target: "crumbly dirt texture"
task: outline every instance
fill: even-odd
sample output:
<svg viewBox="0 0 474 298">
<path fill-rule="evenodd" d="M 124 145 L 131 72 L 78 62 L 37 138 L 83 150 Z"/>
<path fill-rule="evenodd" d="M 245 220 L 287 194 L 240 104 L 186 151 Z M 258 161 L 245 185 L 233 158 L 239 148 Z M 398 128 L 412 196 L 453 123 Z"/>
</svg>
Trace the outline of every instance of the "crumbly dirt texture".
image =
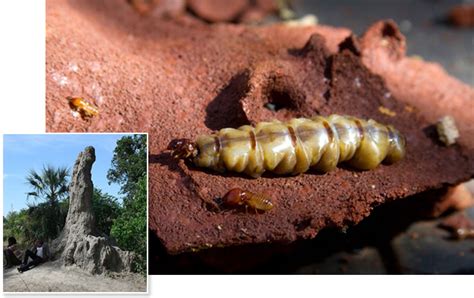
<svg viewBox="0 0 474 298">
<path fill-rule="evenodd" d="M 465 105 L 472 105 L 473 89 L 449 76 L 437 65 L 405 57 L 405 41 L 393 22 L 377 22 L 359 39 L 346 29 L 315 26 L 292 28 L 280 25 L 262 27 L 222 24 L 209 25 L 185 15 L 172 19 L 144 18 L 123 1 L 51 1 L 47 2 L 46 126 L 48 131 L 124 131 L 149 132 L 149 203 L 150 228 L 170 254 L 215 247 L 268 242 L 289 242 L 302 238 L 313 238 L 325 227 L 343 228 L 357 223 L 370 214 L 374 207 L 385 202 L 409 196 L 426 190 L 456 184 L 474 176 L 472 125 Z M 189 138 L 223 128 L 273 119 L 285 120 L 298 116 L 328 115 L 333 113 L 347 114 L 393 125 L 407 137 L 407 157 L 399 163 L 364 172 L 342 167 L 325 175 L 312 172 L 294 177 L 266 175 L 258 179 L 250 179 L 242 175 L 216 173 L 195 168 L 190 164 L 172 159 L 165 149 L 170 141 L 177 138 Z M 269 193 L 275 206 L 271 211 L 261 214 L 236 210 L 215 210 L 215 200 L 234 187 Z M 448 148 L 438 142 L 433 120 L 446 113 L 451 114 L 457 121 L 461 135 L 458 144 Z M 80 96 L 93 99 L 101 114 L 87 122 L 73 116 L 67 104 L 66 96 Z M 264 107 L 269 102 L 278 108 L 272 111 Z"/>
</svg>

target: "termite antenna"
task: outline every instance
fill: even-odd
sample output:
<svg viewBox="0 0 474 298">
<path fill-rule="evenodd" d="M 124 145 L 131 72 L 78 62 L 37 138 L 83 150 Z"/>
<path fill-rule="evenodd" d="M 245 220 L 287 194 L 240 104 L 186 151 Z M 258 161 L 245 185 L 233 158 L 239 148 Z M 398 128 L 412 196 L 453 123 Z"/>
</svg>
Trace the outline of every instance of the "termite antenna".
<svg viewBox="0 0 474 298">
<path fill-rule="evenodd" d="M 195 143 L 188 139 L 175 139 L 168 144 L 167 150 L 171 150 L 171 155 L 176 159 L 191 159 L 196 156 L 198 155 L 198 151 L 197 147 Z"/>
</svg>

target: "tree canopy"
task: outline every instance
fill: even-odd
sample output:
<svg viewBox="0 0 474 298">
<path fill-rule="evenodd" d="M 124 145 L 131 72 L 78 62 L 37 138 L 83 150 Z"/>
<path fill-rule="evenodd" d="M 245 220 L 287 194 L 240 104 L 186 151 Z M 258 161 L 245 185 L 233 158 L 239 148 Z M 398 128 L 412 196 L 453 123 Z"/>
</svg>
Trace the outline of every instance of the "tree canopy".
<svg viewBox="0 0 474 298">
<path fill-rule="evenodd" d="M 140 179 L 146 176 L 147 162 L 147 137 L 143 134 L 138 134 L 140 135 L 126 136 L 122 137 L 117 143 L 112 161 L 112 165 L 107 174 L 107 176 L 109 183 L 117 183 L 121 185 L 121 193 L 127 196 L 127 198 L 132 198 L 136 189 L 136 185 Z"/>
<path fill-rule="evenodd" d="M 143 177 L 138 183 L 134 199 L 128 201 L 125 205 L 119 218 L 114 223 L 112 227 L 111 234 L 117 241 L 122 248 L 134 251 L 141 256 L 140 260 L 134 264 L 136 271 L 142 272 L 146 272 L 146 264 L 147 242 L 146 234 L 147 232 L 147 185 L 146 177 Z"/>
<path fill-rule="evenodd" d="M 94 187 L 92 202 L 92 208 L 95 215 L 96 225 L 102 233 L 109 235 L 114 222 L 118 217 L 120 213 L 121 207 L 116 198 L 108 194 L 103 192 L 99 189 Z"/>
<path fill-rule="evenodd" d="M 111 168 L 108 172 L 109 183 L 114 182 L 121 184 L 121 191 L 125 196 L 123 203 L 123 208 L 120 215 L 114 223 L 111 230 L 111 235 L 117 239 L 119 246 L 129 250 L 135 251 L 141 258 L 134 264 L 137 271 L 146 272 L 147 232 L 147 136 L 142 134 L 140 135 L 126 136 L 117 141 Z"/>
</svg>

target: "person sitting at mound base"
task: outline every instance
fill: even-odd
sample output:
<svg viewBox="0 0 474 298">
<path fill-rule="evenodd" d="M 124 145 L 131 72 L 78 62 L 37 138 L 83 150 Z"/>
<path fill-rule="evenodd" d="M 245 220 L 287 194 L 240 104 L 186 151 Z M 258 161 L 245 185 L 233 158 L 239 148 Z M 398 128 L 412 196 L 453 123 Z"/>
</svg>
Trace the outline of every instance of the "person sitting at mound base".
<svg viewBox="0 0 474 298">
<path fill-rule="evenodd" d="M 7 269 L 17 265 L 21 265 L 21 252 L 18 248 L 16 239 L 13 237 L 9 237 L 8 240 L 8 246 L 4 250 L 5 269 Z"/>
<path fill-rule="evenodd" d="M 21 273 L 22 273 L 48 260 L 49 258 L 49 251 L 48 246 L 44 244 L 45 243 L 41 240 L 37 240 L 35 244 L 35 247 L 31 250 L 27 249 L 25 252 L 23 262 L 21 266 L 16 269 Z M 31 261 L 28 260 L 31 259 Z"/>
</svg>

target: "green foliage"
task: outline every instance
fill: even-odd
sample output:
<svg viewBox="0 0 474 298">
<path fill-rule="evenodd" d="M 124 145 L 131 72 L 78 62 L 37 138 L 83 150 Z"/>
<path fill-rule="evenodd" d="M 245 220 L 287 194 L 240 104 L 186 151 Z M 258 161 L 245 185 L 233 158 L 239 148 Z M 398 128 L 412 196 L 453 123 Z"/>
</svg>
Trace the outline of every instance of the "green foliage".
<svg viewBox="0 0 474 298">
<path fill-rule="evenodd" d="M 146 135 L 140 134 L 141 135 L 126 136 L 117 141 L 117 145 L 114 151 L 114 155 L 112 161 L 112 165 L 107 174 L 107 177 L 110 183 L 116 183 L 121 184 L 121 193 L 126 195 L 126 199 L 133 198 L 136 190 L 136 184 L 141 178 L 146 176 L 147 161 L 146 157 L 147 151 L 147 140 Z"/>
<path fill-rule="evenodd" d="M 69 205 L 68 199 L 64 199 L 56 203 L 45 202 L 34 205 L 30 205 L 27 209 L 23 209 L 18 212 L 10 212 L 3 218 L 4 226 L 4 241 L 11 236 L 15 237 L 20 245 L 27 247 L 36 239 L 54 239 L 64 227 L 68 211 Z M 115 198 L 103 192 L 95 187 L 93 197 L 92 208 L 96 217 L 96 222 L 101 231 L 110 236 L 110 231 L 114 221 L 120 214 L 122 208 Z"/>
<path fill-rule="evenodd" d="M 65 220 L 67 215 L 67 209 L 65 210 L 61 208 L 59 202 L 52 204 L 46 202 L 32 206 L 27 209 L 28 217 L 32 230 L 30 233 L 30 239 L 41 239 L 45 240 L 52 239 L 59 235 L 65 224 Z"/>
<path fill-rule="evenodd" d="M 134 265 L 136 271 L 146 273 L 147 239 L 147 177 L 146 173 L 147 165 L 147 140 L 146 135 L 135 135 L 133 136 L 126 136 L 117 141 L 111 168 L 108 172 L 107 177 L 110 183 L 114 182 L 121 184 L 121 193 L 125 195 L 123 202 L 123 209 L 119 216 L 115 221 L 111 230 L 111 234 L 117 241 L 120 247 L 126 250 L 134 251 L 139 256 Z"/>
<path fill-rule="evenodd" d="M 17 212 L 9 212 L 4 219 L 4 240 L 9 237 L 12 236 L 16 238 L 18 243 L 25 244 L 30 244 L 36 239 L 42 239 L 46 240 L 55 238 L 50 235 L 57 234 L 64 227 L 67 211 L 59 207 L 59 211 L 52 207 L 47 203 L 42 203 Z M 60 217 L 53 217 L 57 215 L 58 213 Z"/>
<path fill-rule="evenodd" d="M 31 241 L 33 234 L 34 229 L 32 223 L 29 219 L 28 210 L 24 209 L 18 212 L 9 212 L 5 218 L 4 216 L 3 227 L 3 238 L 4 242 L 7 238 L 12 236 L 15 237 L 18 243 L 26 243 Z"/>
<path fill-rule="evenodd" d="M 59 202 L 59 221 L 63 223 L 61 226 L 61 231 L 66 221 L 67 216 L 69 207 L 69 198 L 67 198 Z"/>
<path fill-rule="evenodd" d="M 29 204 L 28 215 L 30 221 L 28 224 L 36 228 L 29 232 L 33 238 L 40 238 L 46 240 L 55 238 L 60 232 L 64 225 L 65 219 L 65 214 L 61 207 L 61 201 L 68 195 L 68 182 L 69 170 L 65 167 L 54 168 L 53 166 L 43 166 L 41 174 L 31 169 L 25 180 L 33 191 L 27 193 L 27 198 L 34 197 L 35 201 L 42 200 L 40 204 Z"/>
<path fill-rule="evenodd" d="M 112 227 L 111 234 L 117 241 L 120 247 L 126 250 L 130 250 L 136 252 L 139 256 L 138 260 L 134 263 L 135 271 L 145 273 L 146 271 L 147 241 L 146 237 L 147 229 L 147 198 L 146 177 L 142 177 L 137 184 L 134 198 L 126 203 L 122 212 L 118 219 L 114 223 Z"/>
<path fill-rule="evenodd" d="M 100 231 L 108 235 L 109 235 L 113 224 L 115 220 L 119 215 L 121 210 L 121 206 L 114 197 L 106 193 L 103 193 L 100 189 L 94 188 L 93 196 L 92 201 L 92 208 L 94 212 L 95 216 L 96 224 Z"/>
</svg>

